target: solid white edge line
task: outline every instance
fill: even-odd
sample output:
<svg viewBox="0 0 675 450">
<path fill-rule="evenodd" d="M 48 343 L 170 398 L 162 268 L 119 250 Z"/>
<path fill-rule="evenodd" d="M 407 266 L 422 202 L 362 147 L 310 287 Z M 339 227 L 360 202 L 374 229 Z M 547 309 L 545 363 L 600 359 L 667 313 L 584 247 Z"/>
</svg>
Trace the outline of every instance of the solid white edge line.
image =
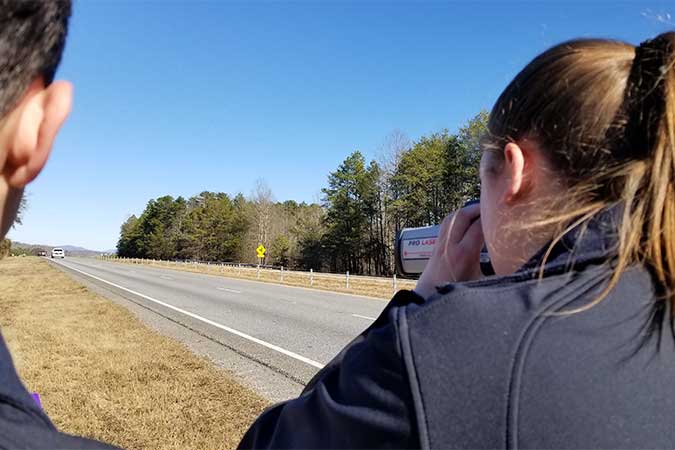
<svg viewBox="0 0 675 450">
<path fill-rule="evenodd" d="M 373 321 L 377 320 L 376 318 L 365 316 L 357 314 L 352 314 L 353 318 L 354 317 L 360 318 Z"/>
<path fill-rule="evenodd" d="M 319 369 L 323 369 L 324 365 L 320 363 L 288 350 L 249 335 L 211 320 L 190 312 L 153 298 L 141 293 L 137 292 L 75 268 L 63 263 L 56 263 L 82 274 L 109 285 L 163 306 L 220 329 L 285 355 L 292 358 L 300 361 Z"/>
</svg>

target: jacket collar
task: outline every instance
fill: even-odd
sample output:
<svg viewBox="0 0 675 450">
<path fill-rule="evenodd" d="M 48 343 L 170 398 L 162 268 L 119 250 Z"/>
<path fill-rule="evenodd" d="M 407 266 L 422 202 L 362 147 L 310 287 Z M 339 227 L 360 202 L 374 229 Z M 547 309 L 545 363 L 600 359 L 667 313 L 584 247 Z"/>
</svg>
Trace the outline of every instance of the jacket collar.
<svg viewBox="0 0 675 450">
<path fill-rule="evenodd" d="M 618 243 L 618 231 L 622 210 L 619 206 L 614 206 L 599 213 L 585 223 L 577 226 L 568 232 L 555 244 L 544 265 L 544 275 L 548 272 L 559 272 L 561 268 L 568 270 L 578 268 L 589 263 L 609 259 L 616 254 Z M 550 241 L 516 272 L 517 275 L 534 271 L 538 272 L 552 241 Z"/>
<path fill-rule="evenodd" d="M 597 214 L 591 219 L 567 232 L 554 246 L 546 261 L 543 271 L 543 276 L 559 274 L 581 269 L 589 264 L 606 262 L 616 254 L 618 239 L 618 226 L 621 217 L 622 207 L 614 206 Z M 535 278 L 539 276 L 543 260 L 550 246 L 553 241 L 549 241 L 526 263 L 519 270 L 512 274 L 504 276 L 492 276 L 459 284 L 463 284 L 469 287 L 500 285 L 504 283 L 521 281 Z M 436 289 L 441 296 L 451 292 L 457 287 L 458 283 L 449 283 Z"/>
</svg>

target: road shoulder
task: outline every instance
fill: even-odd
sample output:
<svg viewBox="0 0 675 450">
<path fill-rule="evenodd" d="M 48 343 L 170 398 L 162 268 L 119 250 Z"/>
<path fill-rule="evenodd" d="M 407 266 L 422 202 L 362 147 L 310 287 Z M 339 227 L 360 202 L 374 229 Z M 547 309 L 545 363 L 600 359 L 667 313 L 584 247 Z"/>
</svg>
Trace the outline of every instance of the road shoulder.
<svg viewBox="0 0 675 450">
<path fill-rule="evenodd" d="M 28 389 L 40 393 L 43 406 L 56 425 L 65 432 L 95 438 L 126 448 L 233 448 L 252 421 L 270 402 L 236 381 L 228 372 L 218 369 L 209 361 L 192 353 L 186 346 L 155 331 L 138 320 L 129 309 L 96 294 L 96 289 L 87 287 L 42 259 L 25 257 L 0 260 L 0 324 L 18 371 Z"/>
</svg>

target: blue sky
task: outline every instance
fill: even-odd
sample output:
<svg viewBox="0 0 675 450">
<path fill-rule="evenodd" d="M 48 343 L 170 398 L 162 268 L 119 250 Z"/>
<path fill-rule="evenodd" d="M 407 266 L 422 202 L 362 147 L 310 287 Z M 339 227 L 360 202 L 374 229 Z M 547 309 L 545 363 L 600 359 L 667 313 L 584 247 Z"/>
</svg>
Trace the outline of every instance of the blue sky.
<svg viewBox="0 0 675 450">
<path fill-rule="evenodd" d="M 140 214 L 149 199 L 163 195 L 188 196 L 207 190 L 249 194 L 257 178 L 265 178 L 278 200 L 316 201 L 328 175 L 351 152 L 358 149 L 374 159 L 384 139 L 393 129 L 400 129 L 412 139 L 446 128 L 453 131 L 482 108 L 489 108 L 506 84 L 534 55 L 563 40 L 586 36 L 617 38 L 635 43 L 675 27 L 675 8 L 666 2 L 462 2 L 308 1 L 288 2 L 116 1 L 80 0 L 75 4 L 68 44 L 58 76 L 75 84 L 75 107 L 55 146 L 51 160 L 42 175 L 29 188 L 29 206 L 22 224 L 9 234 L 17 241 L 57 245 L 71 244 L 102 250 L 115 247 L 120 225 L 130 213 Z"/>
</svg>

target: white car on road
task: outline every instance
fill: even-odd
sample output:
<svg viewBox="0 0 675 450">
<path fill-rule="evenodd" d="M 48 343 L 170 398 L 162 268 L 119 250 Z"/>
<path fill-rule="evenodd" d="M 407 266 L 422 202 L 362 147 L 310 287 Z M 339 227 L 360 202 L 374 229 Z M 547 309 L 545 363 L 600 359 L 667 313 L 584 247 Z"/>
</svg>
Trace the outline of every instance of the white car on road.
<svg viewBox="0 0 675 450">
<path fill-rule="evenodd" d="M 51 253 L 51 258 L 61 258 L 61 259 L 65 258 L 65 253 L 63 249 L 59 248 L 54 248 Z"/>
</svg>

